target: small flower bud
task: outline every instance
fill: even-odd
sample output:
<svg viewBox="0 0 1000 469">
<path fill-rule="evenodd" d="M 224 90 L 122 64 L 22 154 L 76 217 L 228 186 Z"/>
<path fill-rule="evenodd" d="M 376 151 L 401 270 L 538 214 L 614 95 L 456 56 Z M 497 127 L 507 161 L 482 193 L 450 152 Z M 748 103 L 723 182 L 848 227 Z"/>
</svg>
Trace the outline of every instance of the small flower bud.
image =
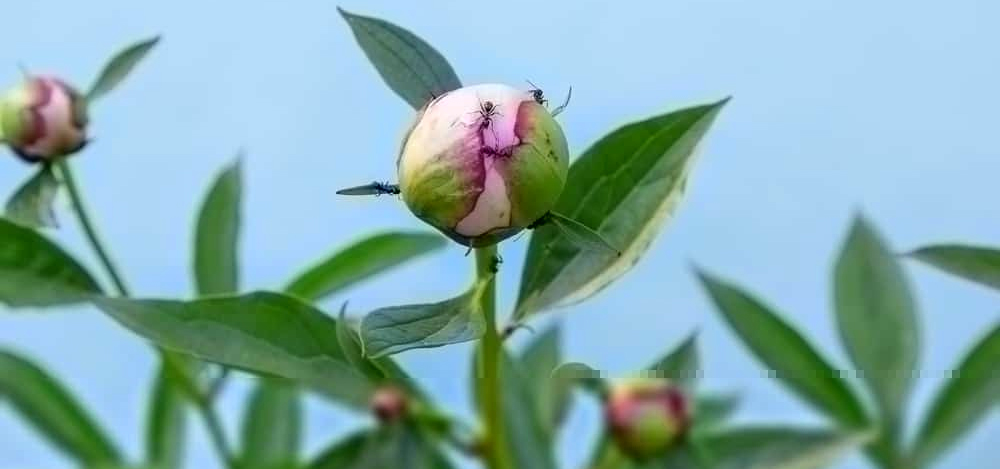
<svg viewBox="0 0 1000 469">
<path fill-rule="evenodd" d="M 87 107 L 85 99 L 75 90 L 57 78 L 46 76 L 35 76 L 12 88 L 0 100 L 0 133 L 5 141 L 19 157 L 30 162 L 48 161 L 74 153 L 86 144 Z"/>
<path fill-rule="evenodd" d="M 404 417 L 408 413 L 409 404 L 407 396 L 400 389 L 390 386 L 377 389 L 371 397 L 370 404 L 373 413 L 380 423 L 389 423 L 397 421 Z"/>
<path fill-rule="evenodd" d="M 630 457 L 641 460 L 664 454 L 682 439 L 689 426 L 691 417 L 688 399 L 678 387 L 666 379 L 642 379 L 617 384 L 610 390 L 605 406 L 607 422 L 612 435 L 621 450 Z"/>
<path fill-rule="evenodd" d="M 553 207 L 562 191 L 568 173 L 568 151 L 565 137 L 559 125 L 545 107 L 536 102 L 530 92 L 499 84 L 485 84 L 466 87 L 446 93 L 432 101 L 420 112 L 413 127 L 405 138 L 398 162 L 399 181 L 402 197 L 413 213 L 460 244 L 473 247 L 490 246 L 521 231 L 543 216 Z"/>
</svg>

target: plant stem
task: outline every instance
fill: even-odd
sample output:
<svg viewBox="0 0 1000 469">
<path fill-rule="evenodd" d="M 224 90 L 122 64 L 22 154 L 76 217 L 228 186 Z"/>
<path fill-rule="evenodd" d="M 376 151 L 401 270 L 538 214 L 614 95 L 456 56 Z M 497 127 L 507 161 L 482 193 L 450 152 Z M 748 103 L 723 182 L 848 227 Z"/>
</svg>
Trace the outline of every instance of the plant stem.
<svg viewBox="0 0 1000 469">
<path fill-rule="evenodd" d="M 91 247 L 99 259 L 106 273 L 111 280 L 118 295 L 122 297 L 130 297 L 130 291 L 99 237 L 89 215 L 68 161 L 64 159 L 55 163 L 67 189 L 73 210 Z M 195 404 L 205 422 L 217 451 L 229 468 L 236 468 L 236 462 L 226 440 L 220 420 L 213 408 L 210 400 L 201 394 L 197 384 L 184 367 L 171 357 L 171 352 L 157 348 L 162 361 L 172 368 L 176 377 L 183 380 L 183 385 L 188 391 L 189 397 Z"/>
<path fill-rule="evenodd" d="M 496 259 L 496 247 L 476 248 L 476 276 L 478 282 L 486 281 L 486 285 L 480 297 L 480 304 L 486 324 L 486 330 L 480 344 L 480 353 L 482 376 L 476 378 L 482 380 L 480 388 L 483 393 L 480 412 L 485 429 L 485 455 L 488 469 L 511 469 L 507 459 L 502 408 L 502 382 L 500 356 L 502 349 L 502 341 L 497 329 L 496 314 L 496 291 L 495 270 L 497 266 Z"/>
<path fill-rule="evenodd" d="M 56 163 L 68 192 L 74 212 L 91 246 L 111 280 L 120 296 L 126 297 L 130 295 L 129 290 L 103 245 L 91 221 L 67 160 L 63 159 Z"/>
</svg>

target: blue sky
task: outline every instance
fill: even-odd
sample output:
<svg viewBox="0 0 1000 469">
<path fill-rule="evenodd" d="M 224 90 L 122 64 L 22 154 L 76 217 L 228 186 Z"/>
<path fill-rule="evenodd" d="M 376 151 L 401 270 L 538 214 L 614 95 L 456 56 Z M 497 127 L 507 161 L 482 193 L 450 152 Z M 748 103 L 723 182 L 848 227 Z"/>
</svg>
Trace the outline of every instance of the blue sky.
<svg viewBox="0 0 1000 469">
<path fill-rule="evenodd" d="M 677 0 L 665 2 L 432 2 L 344 1 L 343 8 L 397 22 L 420 34 L 448 57 L 465 83 L 534 81 L 555 96 L 572 84 L 574 103 L 560 118 L 575 154 L 618 125 L 682 106 L 735 96 L 712 131 L 680 212 L 636 269 L 598 297 L 553 317 L 566 323 L 568 358 L 620 373 L 644 364 L 695 329 L 702 331 L 706 388 L 744 392 L 740 421 L 818 423 L 822 420 L 769 379 L 715 315 L 689 271 L 692 262 L 742 283 L 780 309 L 842 367 L 847 364 L 830 315 L 829 276 L 832 260 L 853 213 L 863 209 L 900 251 L 935 240 L 1000 244 L 996 178 L 1000 171 L 996 133 L 1000 70 L 996 57 L 1000 3 L 988 1 L 797 1 Z M 209 180 L 241 148 L 246 149 L 246 203 L 242 261 L 246 288 L 276 288 L 313 259 L 376 230 L 422 227 L 398 202 L 335 198 L 334 189 L 378 179 L 392 179 L 398 138 L 413 112 L 380 81 L 329 0 L 164 2 L 50 0 L 6 2 L 0 38 L 0 83 L 15 83 L 22 63 L 35 72 L 54 72 L 83 87 L 110 53 L 127 42 L 159 32 L 165 40 L 123 87 L 92 110 L 94 144 L 74 163 L 103 233 L 136 291 L 146 296 L 190 296 L 189 263 L 193 213 Z M 0 316 L 0 344 L 28 354 L 65 379 L 132 457 L 140 454 L 144 403 L 155 360 L 148 346 L 92 309 Z M 907 265 L 923 314 L 924 352 L 914 411 L 921 411 L 942 379 L 975 337 L 999 317 L 1000 296 L 914 265 Z M 347 298 L 359 312 L 386 305 L 439 299 L 459 291 L 470 276 L 469 261 L 457 245 L 332 300 L 327 308 Z M 468 347 L 406 353 L 401 360 L 449 405 L 468 413 L 464 386 Z M 0 468 L 71 467 L 71 463 L 40 441 L 5 409 L 0 408 Z M 314 398 L 309 404 L 309 451 L 360 424 L 359 419 Z M 940 467 L 974 467 L 994 457 L 1000 422 L 994 417 L 960 446 Z M 573 443 L 595 435 L 595 406 L 581 399 L 560 452 L 568 468 L 585 453 Z M 503 245 L 502 303 L 510 307 L 526 239 Z M 96 267 L 62 201 L 64 228 L 53 235 Z M 0 159 L 0 190 L 11 191 L 29 172 L 15 158 Z M 213 467 L 215 462 L 200 428 L 192 436 L 191 467 Z M 248 380 L 239 380 L 223 398 L 233 429 Z M 866 467 L 856 456 L 838 467 Z"/>
</svg>

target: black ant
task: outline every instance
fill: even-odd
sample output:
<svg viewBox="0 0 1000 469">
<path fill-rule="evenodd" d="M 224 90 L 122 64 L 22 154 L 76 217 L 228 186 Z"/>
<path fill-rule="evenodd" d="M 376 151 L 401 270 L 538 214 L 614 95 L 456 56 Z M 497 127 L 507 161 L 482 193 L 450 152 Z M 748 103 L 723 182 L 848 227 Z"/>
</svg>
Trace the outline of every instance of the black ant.
<svg viewBox="0 0 1000 469">
<path fill-rule="evenodd" d="M 391 184 L 387 182 L 379 182 L 377 181 L 370 184 L 343 189 L 337 191 L 337 195 L 374 195 L 378 196 L 383 195 L 397 195 L 401 193 L 400 187 L 397 185 Z"/>
<path fill-rule="evenodd" d="M 543 106 L 547 106 L 548 100 L 544 98 L 544 92 L 536 85 L 529 80 L 525 80 L 532 88 L 528 92 L 533 98 L 537 103 Z"/>
<path fill-rule="evenodd" d="M 478 113 L 480 117 L 479 129 L 480 133 L 486 129 L 490 129 L 492 133 L 497 146 L 500 145 L 499 138 L 493 125 L 494 117 L 502 116 L 497 105 L 488 100 L 486 101 L 480 101 L 480 109 L 471 113 Z"/>
</svg>

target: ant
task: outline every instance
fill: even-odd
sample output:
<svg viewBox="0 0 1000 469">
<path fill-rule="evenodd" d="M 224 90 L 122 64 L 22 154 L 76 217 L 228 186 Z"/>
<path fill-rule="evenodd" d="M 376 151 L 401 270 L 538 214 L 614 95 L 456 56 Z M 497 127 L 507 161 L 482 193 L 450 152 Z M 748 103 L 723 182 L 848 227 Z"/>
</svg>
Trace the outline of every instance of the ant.
<svg viewBox="0 0 1000 469">
<path fill-rule="evenodd" d="M 544 98 L 544 92 L 536 85 L 529 80 L 525 80 L 532 88 L 528 92 L 533 98 L 537 103 L 543 106 L 547 106 L 548 100 Z"/>
<path fill-rule="evenodd" d="M 482 137 L 481 132 L 486 129 L 490 129 L 492 133 L 497 146 L 500 146 L 499 137 L 493 125 L 494 121 L 494 117 L 502 116 L 498 108 L 498 106 L 491 101 L 487 100 L 488 101 L 480 101 L 480 109 L 469 114 L 478 113 L 480 117 L 479 129 L 481 138 Z"/>
<path fill-rule="evenodd" d="M 387 194 L 390 195 L 397 195 L 401 193 L 400 187 L 397 185 L 391 184 L 387 182 L 379 182 L 377 181 L 367 185 L 358 186 L 336 191 L 338 195 L 374 195 L 378 196 Z"/>
</svg>

